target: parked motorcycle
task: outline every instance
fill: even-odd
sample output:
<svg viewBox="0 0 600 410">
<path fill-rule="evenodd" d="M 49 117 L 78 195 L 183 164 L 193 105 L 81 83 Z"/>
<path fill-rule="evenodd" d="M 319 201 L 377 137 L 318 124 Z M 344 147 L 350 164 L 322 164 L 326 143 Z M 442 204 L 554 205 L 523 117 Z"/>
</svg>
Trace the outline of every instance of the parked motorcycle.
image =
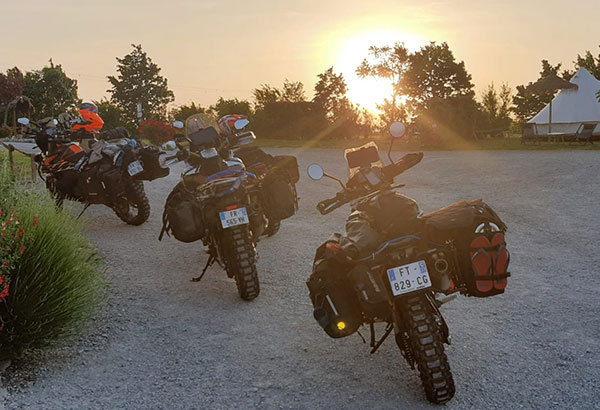
<svg viewBox="0 0 600 410">
<path fill-rule="evenodd" d="M 85 206 L 82 213 L 92 204 L 102 204 L 110 207 L 121 220 L 131 225 L 141 225 L 148 219 L 150 212 L 150 205 L 144 189 L 143 180 L 151 180 L 169 175 L 169 169 L 161 167 L 159 161 L 160 151 L 154 147 L 143 147 L 140 142 L 130 138 L 125 129 L 118 129 L 96 134 L 85 133 L 91 143 L 87 152 L 74 140 L 81 139 L 83 130 L 74 132 L 58 121 L 51 119 L 36 122 L 21 117 L 18 122 L 28 128 L 28 132 L 32 134 L 42 153 L 35 158 L 38 163 L 38 173 L 59 206 L 67 199 L 82 202 Z"/>
<path fill-rule="evenodd" d="M 455 385 L 443 344 L 450 344 L 449 328 L 439 308 L 460 293 L 468 296 L 487 297 L 503 293 L 507 283 L 509 256 L 504 236 L 506 226 L 489 206 L 480 200 L 460 202 L 424 216 L 415 201 L 396 192 L 404 184 L 394 184 L 394 177 L 422 161 L 423 153 L 408 154 L 395 163 L 390 156 L 393 140 L 388 153 L 390 165 L 382 166 L 376 144 L 370 143 L 357 149 L 345 151 L 351 178 L 346 183 L 325 173 L 318 164 L 308 166 L 309 177 L 315 181 L 327 176 L 339 182 L 343 188 L 335 197 L 318 202 L 317 209 L 324 215 L 351 201 L 353 211 L 346 223 L 346 235 L 335 234 L 317 249 L 312 272 L 307 284 L 314 309 L 314 318 L 330 337 L 337 338 L 353 335 L 363 324 L 369 327 L 371 352 L 375 353 L 393 330 L 397 346 L 412 369 L 417 367 L 427 399 L 436 404 L 448 402 L 455 395 Z M 393 138 L 401 138 L 406 130 L 401 123 L 394 123 L 390 129 Z M 386 323 L 381 339 L 376 337 L 376 323 Z"/>
<path fill-rule="evenodd" d="M 191 166 L 182 175 L 182 179 L 175 187 L 167 198 L 163 215 L 163 226 L 158 240 L 166 233 L 183 242 L 192 242 L 200 240 L 208 247 L 209 258 L 200 275 L 192 280 L 200 281 L 210 266 L 216 262 L 224 269 L 229 277 L 235 279 L 239 295 L 243 300 L 252 300 L 259 295 L 260 289 L 256 263 L 256 245 L 266 226 L 266 221 L 260 199 L 260 180 L 253 174 L 246 170 L 242 161 L 230 155 L 222 155 L 225 149 L 223 140 L 215 127 L 202 124 L 197 130 L 188 134 L 186 138 L 190 148 L 183 147 L 181 138 L 176 144 L 179 151 L 165 160 L 184 160 Z M 236 143 L 229 142 L 230 146 L 246 143 L 239 138 Z M 176 122 L 174 126 L 182 128 L 184 123 Z M 253 135 L 247 135 L 251 140 Z"/>
<path fill-rule="evenodd" d="M 261 192 L 260 199 L 268 222 L 263 235 L 272 236 L 278 232 L 281 221 L 294 215 L 298 209 L 298 198 L 295 185 L 299 180 L 298 164 L 296 157 L 288 155 L 271 155 L 263 151 L 260 147 L 246 146 L 246 143 L 252 142 L 255 138 L 253 132 L 244 130 L 249 123 L 247 116 L 242 115 L 227 115 L 219 119 L 218 123 L 221 133 L 225 139 L 229 155 L 241 159 L 249 172 L 254 174 L 260 179 Z M 245 144 L 239 144 L 242 140 Z"/>
</svg>

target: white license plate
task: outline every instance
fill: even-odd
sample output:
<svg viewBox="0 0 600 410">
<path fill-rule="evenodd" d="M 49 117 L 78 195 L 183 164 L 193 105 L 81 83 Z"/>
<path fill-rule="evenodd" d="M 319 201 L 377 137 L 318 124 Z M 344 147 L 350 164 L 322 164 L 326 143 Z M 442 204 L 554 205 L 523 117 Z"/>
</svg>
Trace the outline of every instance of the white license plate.
<svg viewBox="0 0 600 410">
<path fill-rule="evenodd" d="M 420 261 L 386 270 L 391 287 L 394 296 L 409 293 L 414 291 L 431 287 L 431 282 L 425 261 Z"/>
<path fill-rule="evenodd" d="M 143 167 L 140 162 L 139 160 L 133 162 L 128 165 L 128 173 L 132 176 L 136 175 L 144 171 Z"/>
<path fill-rule="evenodd" d="M 226 211 L 221 212 L 219 213 L 222 226 L 225 229 L 235 226 L 241 225 L 250 223 L 249 221 L 246 209 L 243 206 L 242 208 Z"/>
</svg>

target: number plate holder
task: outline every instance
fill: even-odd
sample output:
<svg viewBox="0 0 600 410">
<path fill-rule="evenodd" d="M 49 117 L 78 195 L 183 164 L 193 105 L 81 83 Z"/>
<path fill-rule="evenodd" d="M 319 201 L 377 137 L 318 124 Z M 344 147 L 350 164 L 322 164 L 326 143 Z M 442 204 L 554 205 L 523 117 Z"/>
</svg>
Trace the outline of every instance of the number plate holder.
<svg viewBox="0 0 600 410">
<path fill-rule="evenodd" d="M 232 209 L 234 210 L 224 211 L 219 213 L 220 218 L 223 229 L 226 229 L 231 227 L 250 223 L 249 220 L 246 209 L 247 208 L 243 207 L 242 208 Z"/>
<path fill-rule="evenodd" d="M 393 295 L 396 296 L 413 292 L 419 290 L 431 287 L 431 282 L 425 261 L 421 260 L 416 262 L 392 268 L 387 270 L 387 274 Z"/>
<path fill-rule="evenodd" d="M 128 172 L 130 176 L 134 176 L 144 171 L 144 169 L 139 160 L 138 160 L 131 162 L 128 166 Z"/>
</svg>

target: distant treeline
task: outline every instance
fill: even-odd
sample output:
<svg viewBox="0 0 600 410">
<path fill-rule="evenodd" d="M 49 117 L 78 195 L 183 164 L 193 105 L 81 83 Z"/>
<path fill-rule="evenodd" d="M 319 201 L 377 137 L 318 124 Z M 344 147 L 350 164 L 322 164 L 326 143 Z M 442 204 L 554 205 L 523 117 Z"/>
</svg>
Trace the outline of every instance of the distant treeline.
<svg viewBox="0 0 600 410">
<path fill-rule="evenodd" d="M 168 121 L 177 119 L 182 120 L 195 113 L 209 112 L 217 116 L 232 114 L 247 114 L 258 137 L 284 139 L 314 139 L 364 138 L 383 132 L 393 120 L 408 123 L 410 130 L 438 134 L 440 138 L 469 139 L 478 131 L 478 135 L 498 135 L 499 131 L 513 129 L 533 116 L 551 100 L 553 94 L 539 95 L 527 93 L 527 85 L 517 85 L 515 93 L 506 83 L 497 88 L 491 83 L 477 99 L 471 75 L 467 71 L 464 62 L 457 62 L 448 44 L 433 42 L 412 53 L 401 42 L 390 46 L 372 46 L 363 62 L 355 70 L 360 77 L 385 78 L 393 83 L 393 92 L 378 106 L 379 114 L 375 115 L 351 103 L 347 96 L 347 85 L 342 75 L 335 72 L 333 67 L 318 75 L 312 99 L 306 99 L 304 83 L 286 80 L 280 88 L 264 84 L 253 90 L 252 100 L 219 98 L 213 105 L 204 107 L 193 103 L 179 106 L 167 112 L 166 105 L 174 101 L 174 94 L 168 87 L 167 79 L 160 75 L 160 69 L 142 49 L 141 45 L 133 45 L 133 51 L 122 58 L 117 58 L 117 76 L 108 76 L 110 98 L 95 101 L 107 128 L 124 125 L 136 132 L 138 123 L 136 106 L 141 103 L 144 118 Z M 48 66 L 24 74 L 16 67 L 0 74 L 0 107 L 4 107 L 17 96 L 26 95 L 32 100 L 37 118 L 53 116 L 72 109 L 80 100 L 77 94 L 77 82 L 66 75 L 62 67 L 50 61 Z M 596 78 L 600 77 L 600 58 L 587 51 L 575 58 L 574 68 L 586 67 Z M 553 72 L 569 80 L 575 71 L 563 69 L 562 62 L 554 65 L 543 59 L 540 79 Z"/>
</svg>

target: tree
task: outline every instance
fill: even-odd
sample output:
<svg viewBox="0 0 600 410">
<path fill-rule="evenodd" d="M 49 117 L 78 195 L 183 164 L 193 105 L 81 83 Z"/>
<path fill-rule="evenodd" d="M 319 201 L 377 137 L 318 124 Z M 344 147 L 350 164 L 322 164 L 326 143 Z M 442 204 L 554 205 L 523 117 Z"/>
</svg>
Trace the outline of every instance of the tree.
<svg viewBox="0 0 600 410">
<path fill-rule="evenodd" d="M 231 99 L 225 99 L 221 96 L 216 103 L 209 108 L 219 118 L 226 115 L 234 114 L 238 114 L 245 115 L 249 117 L 252 115 L 251 107 L 249 102 L 245 100 Z"/>
<path fill-rule="evenodd" d="M 507 84 L 503 84 L 498 92 L 495 88 L 493 83 L 491 83 L 482 95 L 482 112 L 484 117 L 482 126 L 489 129 L 498 128 L 505 128 L 509 127 L 511 122 L 510 111 L 512 100 L 512 92 L 510 88 Z"/>
<path fill-rule="evenodd" d="M 123 117 L 129 127 L 134 128 L 137 123 L 137 104 L 141 104 L 144 118 L 149 119 L 166 119 L 166 105 L 174 100 L 174 93 L 168 88 L 167 79 L 160 75 L 161 70 L 148 56 L 142 49 L 141 45 L 132 45 L 133 51 L 122 58 L 117 58 L 117 66 L 118 76 L 107 76 L 112 88 L 106 91 L 111 94 L 111 100 L 120 106 L 123 112 Z"/>
<path fill-rule="evenodd" d="M 531 82 L 526 85 L 520 85 L 516 87 L 517 92 L 513 99 L 513 106 L 511 110 L 515 115 L 518 121 L 523 123 L 530 119 L 548 104 L 554 96 L 554 93 L 537 94 L 529 92 L 528 87 L 534 84 Z M 561 71 L 562 64 L 560 63 L 554 66 L 546 60 L 542 60 L 542 70 L 540 71 L 538 80 L 552 74 L 558 75 L 568 81 L 574 74 L 572 71 L 566 70 Z"/>
<path fill-rule="evenodd" d="M 119 106 L 113 103 L 104 97 L 101 101 L 92 101 L 94 105 L 98 106 L 98 113 L 104 122 L 103 130 L 110 130 L 123 125 L 122 115 L 123 116 L 122 111 Z"/>
<path fill-rule="evenodd" d="M 404 87 L 404 79 L 410 67 L 410 55 L 408 50 L 403 43 L 396 42 L 393 47 L 386 46 L 382 47 L 372 46 L 369 49 L 370 60 L 365 58 L 356 70 L 357 75 L 361 78 L 372 77 L 385 79 L 391 81 L 393 89 L 392 94 L 390 99 L 385 99 L 383 103 L 376 106 L 381 111 L 380 118 L 387 126 L 393 122 L 398 121 L 406 121 L 407 114 L 405 105 L 399 99 L 405 94 Z"/>
<path fill-rule="evenodd" d="M 63 70 L 60 64 L 55 66 L 50 59 L 50 66 L 46 66 L 40 70 L 31 71 L 26 73 L 24 79 L 24 83 L 23 94 L 32 99 L 38 118 L 55 117 L 59 114 L 67 111 L 79 102 L 77 91 L 77 81 L 69 78 Z"/>
<path fill-rule="evenodd" d="M 4 106 L 13 100 L 14 98 L 23 94 L 24 87 L 25 85 L 23 73 L 16 67 L 6 70 L 6 74 L 0 72 L 0 106 Z"/>
<path fill-rule="evenodd" d="M 280 101 L 282 92 L 278 89 L 267 84 L 263 84 L 258 88 L 251 91 L 255 101 L 255 111 L 265 108 L 268 104 Z"/>
<path fill-rule="evenodd" d="M 597 57 L 594 57 L 590 51 L 586 51 L 583 56 L 579 55 L 577 57 L 575 64 L 576 69 L 582 68 L 586 68 L 595 78 L 600 78 L 600 52 Z"/>
<path fill-rule="evenodd" d="M 410 105 L 415 111 L 427 109 L 430 101 L 460 96 L 469 96 L 474 99 L 473 85 L 471 81 L 471 75 L 467 73 L 464 62 L 456 62 L 454 56 L 447 43 L 438 44 L 432 42 L 428 45 L 423 47 L 418 51 L 410 55 L 410 65 L 404 77 L 404 88 Z"/>
<path fill-rule="evenodd" d="M 334 119 L 339 117 L 342 112 L 346 110 L 349 102 L 346 96 L 347 88 L 345 81 L 342 74 L 335 74 L 331 66 L 328 70 L 318 75 L 319 79 L 315 86 L 315 95 L 312 101 L 323 113 L 328 119 Z"/>
<path fill-rule="evenodd" d="M 301 102 L 305 102 L 306 100 L 304 89 L 304 85 L 300 82 L 293 82 L 286 79 L 284 82 L 283 88 L 281 94 L 281 101 L 294 103 Z"/>
<path fill-rule="evenodd" d="M 203 107 L 192 102 L 191 104 L 187 105 L 182 105 L 172 109 L 170 115 L 172 119 L 184 121 L 189 117 L 195 114 L 202 113 L 206 113 L 207 109 Z"/>
</svg>

